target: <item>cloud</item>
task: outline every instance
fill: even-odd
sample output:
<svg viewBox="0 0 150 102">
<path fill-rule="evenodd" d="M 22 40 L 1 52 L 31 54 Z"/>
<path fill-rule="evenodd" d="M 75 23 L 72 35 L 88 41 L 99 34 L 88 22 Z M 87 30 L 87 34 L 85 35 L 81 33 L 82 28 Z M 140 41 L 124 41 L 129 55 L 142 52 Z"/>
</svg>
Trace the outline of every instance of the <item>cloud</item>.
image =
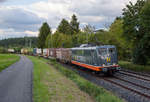
<svg viewBox="0 0 150 102">
<path fill-rule="evenodd" d="M 120 16 L 122 14 L 122 10 L 129 1 L 130 0 L 80 0 L 80 2 L 79 2 L 76 0 L 72 0 L 71 5 L 70 3 L 70 8 L 69 8 L 72 12 L 76 12 L 77 13 L 81 16 L 83 15 L 84 16 L 90 16 L 88 15 L 97 16 L 113 17 Z M 132 2 L 134 2 L 137 0 L 132 0 Z"/>
<path fill-rule="evenodd" d="M 111 23 L 117 16 L 121 16 L 122 12 L 122 10 L 129 1 L 130 0 L 80 0 L 80 2 L 77 0 L 48 0 L 47 2 L 43 1 L 38 2 L 33 4 L 28 7 L 28 9 L 35 13 L 40 17 L 46 18 L 48 22 L 52 28 L 56 28 L 62 18 L 67 18 L 65 19 L 70 20 L 70 16 L 71 18 L 72 14 L 76 14 L 81 24 L 89 24 L 94 25 L 98 28 L 102 28 L 105 22 L 108 22 L 108 18 L 110 22 Z M 135 2 L 137 0 L 132 0 L 132 2 Z"/>
<path fill-rule="evenodd" d="M 0 4 L 2 2 L 8 1 L 6 0 L 0 0 Z"/>
<path fill-rule="evenodd" d="M 29 30 L 37 30 L 37 29 L 41 24 L 44 20 L 44 19 L 39 17 L 35 14 L 31 12 L 27 11 L 26 10 L 14 7 L 1 7 L 0 10 L 1 15 L 0 16 L 0 28 L 12 28 L 18 31 Z"/>
<path fill-rule="evenodd" d="M 24 31 L 15 31 L 14 29 L 10 28 L 8 29 L 0 29 L 0 40 L 3 39 L 9 38 L 22 37 L 29 36 L 27 37 L 31 36 L 30 37 L 34 36 L 38 36 L 39 32 L 37 31 L 33 32 L 35 31 L 28 31 L 30 30 Z"/>
<path fill-rule="evenodd" d="M 66 1 L 68 0 L 50 0 L 46 2 L 45 1 L 41 1 L 33 4 L 27 7 L 27 11 L 28 10 L 35 13 L 36 14 L 40 17 L 47 19 L 48 23 L 50 24 L 52 28 L 56 28 L 62 18 L 66 18 L 68 21 L 70 18 L 70 17 L 73 13 L 73 12 L 69 10 L 69 6 L 70 7 L 68 2 Z"/>
<path fill-rule="evenodd" d="M 34 31 L 30 31 L 26 30 L 28 31 L 23 32 L 29 36 L 38 36 L 39 32 L 38 31 L 32 32 Z"/>
<path fill-rule="evenodd" d="M 121 16 L 122 12 L 122 10 L 129 1 L 130 0 L 79 0 L 81 1 L 75 0 L 50 0 L 44 1 L 37 0 L 37 1 L 32 3 L 29 5 L 24 5 L 22 4 L 2 6 L 0 8 L 0 29 L 3 29 L 4 32 L 16 35 L 18 36 L 20 32 L 21 37 L 25 34 L 33 35 L 37 36 L 38 29 L 39 29 L 43 22 L 47 21 L 49 24 L 52 30 L 55 31 L 60 21 L 64 18 L 70 21 L 72 14 L 76 14 L 81 25 L 82 28 L 85 24 L 89 24 L 96 27 L 97 29 L 102 28 L 104 28 L 105 23 L 109 23 L 110 24 L 117 16 Z M 132 0 L 132 2 L 136 2 L 136 0 Z M 0 2 L 3 1 L 7 1 L 5 0 L 0 0 Z M 12 29 L 14 30 L 8 31 L 10 32 L 6 31 Z M 0 32 L 2 36 L 2 32 L 0 30 Z"/>
</svg>

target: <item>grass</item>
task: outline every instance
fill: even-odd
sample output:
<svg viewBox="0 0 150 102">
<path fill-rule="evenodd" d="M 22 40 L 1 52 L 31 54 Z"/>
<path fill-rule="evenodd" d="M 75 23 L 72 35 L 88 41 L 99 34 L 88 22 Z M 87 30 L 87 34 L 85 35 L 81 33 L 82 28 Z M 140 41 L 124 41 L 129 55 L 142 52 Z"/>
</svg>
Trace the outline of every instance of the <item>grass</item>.
<svg viewBox="0 0 150 102">
<path fill-rule="evenodd" d="M 16 55 L 12 54 L 0 54 L 0 72 L 6 68 L 14 63 L 20 59 L 20 57 Z"/>
<path fill-rule="evenodd" d="M 88 81 L 81 77 L 75 72 L 66 68 L 65 68 L 56 62 L 57 61 L 51 60 L 50 63 L 51 64 L 64 75 L 70 79 L 75 83 L 76 83 L 76 84 L 80 89 L 81 90 L 87 93 L 94 98 L 96 102 L 122 102 L 124 101 L 115 96 L 114 95 L 103 88 L 96 85 Z"/>
<path fill-rule="evenodd" d="M 94 98 L 93 100 L 92 97 L 91 97 L 86 93 L 80 90 L 76 84 L 72 81 L 67 78 L 61 73 L 52 66 L 51 67 L 48 63 L 47 65 L 48 60 L 44 60 L 46 59 L 30 56 L 28 56 L 32 61 L 34 65 L 33 76 L 33 98 L 34 102 L 94 102 Z"/>
<path fill-rule="evenodd" d="M 127 61 L 119 61 L 119 65 L 123 68 L 135 71 L 140 72 L 150 72 L 150 65 L 145 65 L 147 66 L 141 65 L 137 65 Z"/>
</svg>

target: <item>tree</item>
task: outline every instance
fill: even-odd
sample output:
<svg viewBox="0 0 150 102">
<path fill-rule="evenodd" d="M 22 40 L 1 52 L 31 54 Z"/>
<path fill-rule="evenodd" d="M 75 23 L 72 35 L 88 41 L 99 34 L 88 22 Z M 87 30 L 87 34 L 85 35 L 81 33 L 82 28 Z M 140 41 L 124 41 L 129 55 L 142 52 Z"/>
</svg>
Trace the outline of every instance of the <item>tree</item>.
<svg viewBox="0 0 150 102">
<path fill-rule="evenodd" d="M 61 47 L 65 48 L 69 48 L 73 47 L 72 36 L 71 35 L 61 34 L 62 43 L 61 41 L 62 46 Z"/>
<path fill-rule="evenodd" d="M 72 34 L 76 34 L 80 31 L 79 27 L 79 23 L 75 14 L 74 13 L 71 19 L 70 26 L 71 26 L 71 30 Z"/>
<path fill-rule="evenodd" d="M 93 34 L 95 30 L 95 27 L 90 25 L 86 25 L 83 29 L 84 32 L 89 34 Z"/>
<path fill-rule="evenodd" d="M 52 46 L 51 44 L 52 48 L 58 48 L 62 47 L 62 39 L 61 35 L 62 37 L 61 33 L 57 32 L 55 32 L 52 36 L 52 43 L 51 41 Z"/>
<path fill-rule="evenodd" d="M 148 59 L 147 58 L 147 50 L 145 44 L 148 44 L 149 40 L 148 41 L 149 29 L 148 31 L 149 22 L 146 21 L 149 21 L 150 16 L 148 12 L 149 12 L 149 7 L 150 7 L 148 2 L 144 0 L 139 0 L 134 4 L 130 2 L 130 4 L 126 6 L 126 7 L 123 11 L 123 25 L 124 35 L 130 43 L 132 43 L 133 50 L 132 51 L 133 63 L 138 64 L 146 64 Z"/>
<path fill-rule="evenodd" d="M 124 36 L 123 35 L 123 27 L 122 29 L 123 25 L 123 20 L 124 19 L 120 18 L 117 17 L 116 19 L 111 25 L 109 29 L 109 36 L 111 39 L 109 40 L 109 44 L 117 45 L 116 46 L 118 51 L 119 59 L 123 60 L 127 60 L 131 58 L 130 55 L 131 57 L 131 44 L 127 42 Z"/>
<path fill-rule="evenodd" d="M 45 48 L 46 47 L 45 42 L 48 35 L 51 34 L 51 29 L 47 23 L 45 23 L 47 22 L 43 23 L 42 27 L 39 29 L 38 42 L 38 47 L 42 49 L 42 54 L 43 52 L 43 48 Z"/>
<path fill-rule="evenodd" d="M 18 47 L 24 48 L 25 47 L 29 47 L 31 43 L 31 47 L 34 48 L 32 47 L 37 47 L 37 37 L 25 37 L 23 38 L 10 38 L 2 40 L 0 40 L 0 46 L 7 48 Z"/>
<path fill-rule="evenodd" d="M 46 44 L 46 48 L 52 48 L 52 36 L 53 35 L 49 34 L 46 39 L 45 46 Z"/>
<path fill-rule="evenodd" d="M 71 27 L 68 21 L 64 19 L 63 18 L 59 25 L 57 29 L 58 32 L 69 35 L 71 34 Z"/>
<path fill-rule="evenodd" d="M 149 57 L 150 59 L 150 52 L 149 54 L 150 50 L 150 0 L 147 0 L 143 8 L 142 7 L 142 11 L 140 13 L 141 22 L 140 23 L 142 29 L 143 29 L 141 33 L 143 32 L 144 36 L 143 34 L 141 41 L 140 39 L 140 44 L 143 50 L 142 54 L 143 53 L 145 56 L 147 62 Z"/>
</svg>

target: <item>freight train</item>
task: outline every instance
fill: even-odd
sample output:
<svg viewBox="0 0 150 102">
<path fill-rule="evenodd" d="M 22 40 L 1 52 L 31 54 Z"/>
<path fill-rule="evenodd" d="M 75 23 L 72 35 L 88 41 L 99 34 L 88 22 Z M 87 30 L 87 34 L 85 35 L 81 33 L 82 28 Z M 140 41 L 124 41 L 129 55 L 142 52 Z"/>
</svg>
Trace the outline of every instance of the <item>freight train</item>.
<svg viewBox="0 0 150 102">
<path fill-rule="evenodd" d="M 103 45 L 101 46 L 84 46 L 72 48 L 51 48 L 43 49 L 43 53 L 42 55 L 41 49 L 35 48 L 34 47 L 33 53 L 34 55 L 38 55 L 49 58 L 55 58 L 55 59 L 64 63 L 69 63 L 89 69 L 97 73 L 100 73 L 113 74 L 118 71 L 120 70 L 120 66 L 118 65 L 117 52 L 116 47 L 112 45 Z"/>
</svg>

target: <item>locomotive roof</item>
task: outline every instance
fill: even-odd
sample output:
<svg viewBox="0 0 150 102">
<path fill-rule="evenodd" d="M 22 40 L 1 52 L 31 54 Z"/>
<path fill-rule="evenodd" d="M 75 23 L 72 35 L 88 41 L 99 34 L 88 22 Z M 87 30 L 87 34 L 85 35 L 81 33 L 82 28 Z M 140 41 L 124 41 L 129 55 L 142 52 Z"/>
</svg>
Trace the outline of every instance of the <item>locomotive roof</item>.
<svg viewBox="0 0 150 102">
<path fill-rule="evenodd" d="M 99 46 L 87 47 L 80 47 L 70 48 L 73 50 L 79 50 L 86 49 L 84 50 L 88 49 L 92 49 L 103 48 L 115 48 L 115 46 L 113 45 L 101 45 L 103 46 Z"/>
</svg>

